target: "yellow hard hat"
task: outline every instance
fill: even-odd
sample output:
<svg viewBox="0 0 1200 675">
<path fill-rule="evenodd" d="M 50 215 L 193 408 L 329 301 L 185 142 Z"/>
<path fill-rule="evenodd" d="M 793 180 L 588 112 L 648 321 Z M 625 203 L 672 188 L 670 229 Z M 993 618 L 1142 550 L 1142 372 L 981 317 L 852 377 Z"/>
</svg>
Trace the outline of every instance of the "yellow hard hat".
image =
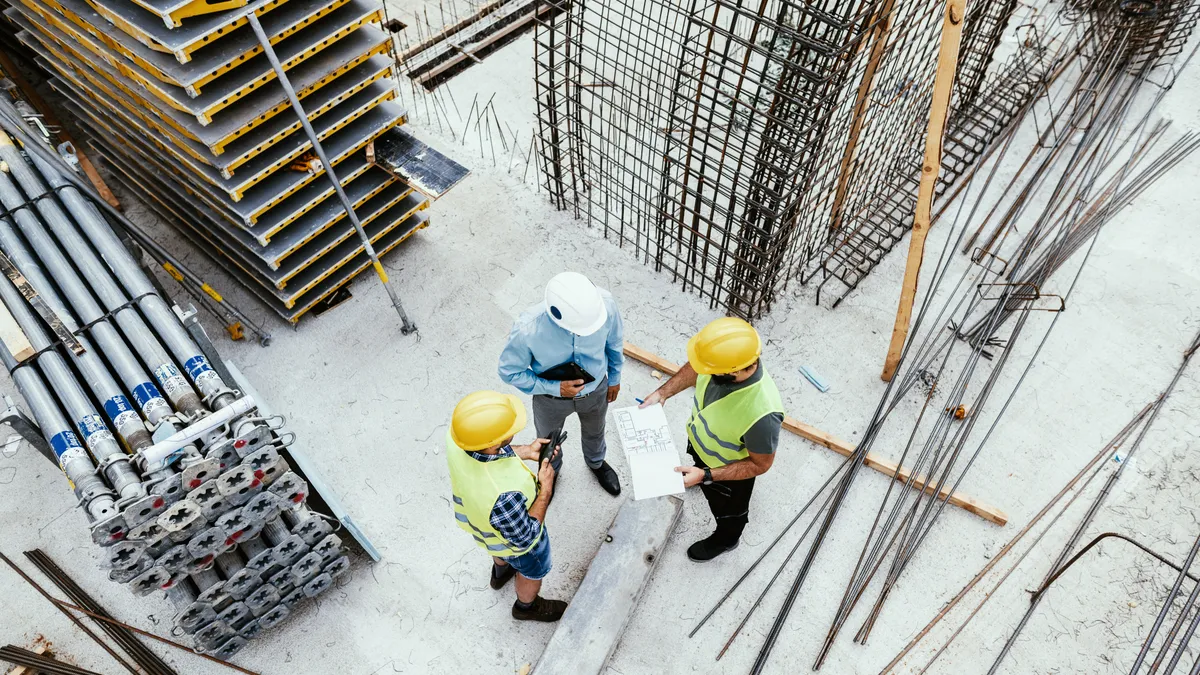
<svg viewBox="0 0 1200 675">
<path fill-rule="evenodd" d="M 458 403 L 453 411 L 450 429 L 451 438 L 458 447 L 468 451 L 475 451 L 492 447 L 513 436 L 526 426 L 526 414 L 523 404 L 517 396 L 486 390 L 469 394 Z"/>
<path fill-rule="evenodd" d="M 711 322 L 690 339 L 687 345 L 687 354 L 689 362 L 697 373 L 707 375 L 729 374 L 746 368 L 753 364 L 761 355 L 761 339 L 754 327 L 741 318 L 725 317 Z"/>
</svg>

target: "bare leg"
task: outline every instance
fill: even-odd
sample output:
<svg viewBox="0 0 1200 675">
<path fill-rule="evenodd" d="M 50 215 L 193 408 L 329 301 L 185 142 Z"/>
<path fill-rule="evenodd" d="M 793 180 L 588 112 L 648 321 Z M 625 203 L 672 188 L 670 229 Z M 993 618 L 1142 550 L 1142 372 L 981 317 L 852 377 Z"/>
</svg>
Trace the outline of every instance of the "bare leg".
<svg viewBox="0 0 1200 675">
<path fill-rule="evenodd" d="M 526 604 L 531 603 L 537 598 L 542 582 L 541 580 L 531 580 L 518 573 L 515 580 L 517 596 L 519 601 Z"/>
</svg>

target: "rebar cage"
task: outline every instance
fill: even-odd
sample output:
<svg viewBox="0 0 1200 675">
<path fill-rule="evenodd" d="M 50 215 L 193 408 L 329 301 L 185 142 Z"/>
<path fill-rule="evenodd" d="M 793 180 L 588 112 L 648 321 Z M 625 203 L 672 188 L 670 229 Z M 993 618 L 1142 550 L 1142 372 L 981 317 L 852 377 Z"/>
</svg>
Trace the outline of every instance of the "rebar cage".
<svg viewBox="0 0 1200 675">
<path fill-rule="evenodd" d="M 804 3 L 793 0 L 541 0 L 559 11 L 538 27 L 536 50 L 537 94 L 542 180 L 557 208 L 568 209 L 683 285 L 733 314 L 753 319 L 765 314 L 791 279 L 837 281 L 839 298 L 856 286 L 908 227 L 909 200 L 896 198 L 916 183 L 945 4 L 936 0 L 824 0 Z M 956 110 L 973 104 L 1016 5 L 1015 0 L 989 0 L 972 4 L 961 51 Z M 969 136 L 971 150 L 948 155 L 954 170 L 944 176 L 942 190 L 963 171 L 1035 90 L 1024 70 L 1010 101 L 979 123 L 951 125 Z"/>
</svg>

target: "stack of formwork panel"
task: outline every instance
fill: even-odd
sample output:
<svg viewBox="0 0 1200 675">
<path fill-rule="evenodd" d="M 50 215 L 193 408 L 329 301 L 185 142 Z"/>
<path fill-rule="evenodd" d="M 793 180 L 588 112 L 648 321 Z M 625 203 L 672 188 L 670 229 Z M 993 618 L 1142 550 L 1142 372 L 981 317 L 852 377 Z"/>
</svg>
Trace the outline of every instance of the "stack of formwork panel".
<svg viewBox="0 0 1200 675">
<path fill-rule="evenodd" d="M 260 404 L 222 375 L 222 366 L 212 363 L 87 196 L 73 187 L 49 145 L 33 143 L 11 100 L 0 94 L 0 194 L 0 267 L 23 286 L 0 283 L 0 297 L 28 344 L 14 345 L 11 330 L 0 347 L 0 357 L 32 411 L 45 441 L 41 449 L 63 470 L 87 518 L 92 540 L 104 548 L 111 578 L 141 596 L 165 589 L 179 607 L 176 628 L 194 637 L 195 648 L 227 659 L 253 638 L 283 621 L 298 603 L 323 592 L 350 567 L 341 542 L 327 519 L 308 508 L 308 483 L 289 466 L 286 447 L 295 436 L 283 430 L 283 419 L 262 414 Z M 24 155 L 10 138 L 10 133 L 26 140 Z"/>
<path fill-rule="evenodd" d="M 382 8 L 376 0 L 266 0 L 218 2 L 171 0 L 15 0 L 5 14 L 22 29 L 17 37 L 35 52 L 70 109 L 88 130 L 93 148 L 109 165 L 117 181 L 142 196 L 153 211 L 172 224 L 198 248 L 219 260 L 236 278 L 292 323 L 369 266 L 369 258 L 263 49 L 246 18 L 252 11 L 260 22 L 374 248 L 382 255 L 426 224 L 427 200 L 397 177 L 371 165 L 363 154 L 373 139 L 405 122 L 405 113 L 397 103 L 390 37 L 381 27 Z"/>
</svg>

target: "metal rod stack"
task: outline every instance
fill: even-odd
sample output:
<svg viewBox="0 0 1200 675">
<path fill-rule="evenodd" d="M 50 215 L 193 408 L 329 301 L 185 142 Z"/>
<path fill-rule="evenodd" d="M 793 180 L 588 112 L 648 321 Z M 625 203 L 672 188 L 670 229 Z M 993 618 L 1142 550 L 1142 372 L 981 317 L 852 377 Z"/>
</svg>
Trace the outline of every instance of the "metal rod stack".
<svg viewBox="0 0 1200 675">
<path fill-rule="evenodd" d="M 397 105 L 391 37 L 380 26 L 384 17 L 378 0 L 193 0 L 15 0 L 4 15 L 21 30 L 17 38 L 31 50 L 72 113 L 88 131 L 91 146 L 112 171 L 115 181 L 140 197 L 152 211 L 220 265 L 283 318 L 293 322 L 341 289 L 352 277 L 372 266 L 387 283 L 377 258 L 426 225 L 427 199 L 398 177 L 370 163 L 366 149 L 376 138 L 406 122 L 405 112 Z M 411 328 L 388 284 L 407 331 Z"/>
<path fill-rule="evenodd" d="M 282 431 L 283 418 L 262 416 L 253 400 L 225 382 L 87 195 L 76 188 L 77 177 L 62 173 L 50 148 L 12 117 L 13 104 L 0 100 L 0 222 L 0 265 L 21 277 L 81 347 L 70 350 L 46 325 L 14 283 L 0 279 L 0 297 L 35 351 L 19 363 L 5 345 L 0 354 L 87 515 L 93 541 L 104 547 L 111 578 L 142 596 L 164 588 L 181 608 L 175 624 L 203 651 L 227 659 L 263 630 L 279 624 L 299 601 L 325 591 L 350 565 L 328 519 L 307 509 L 308 486 L 280 454 L 294 436 Z M 24 139 L 24 153 L 11 138 Z M 71 595 L 81 605 L 95 604 Z"/>
</svg>

